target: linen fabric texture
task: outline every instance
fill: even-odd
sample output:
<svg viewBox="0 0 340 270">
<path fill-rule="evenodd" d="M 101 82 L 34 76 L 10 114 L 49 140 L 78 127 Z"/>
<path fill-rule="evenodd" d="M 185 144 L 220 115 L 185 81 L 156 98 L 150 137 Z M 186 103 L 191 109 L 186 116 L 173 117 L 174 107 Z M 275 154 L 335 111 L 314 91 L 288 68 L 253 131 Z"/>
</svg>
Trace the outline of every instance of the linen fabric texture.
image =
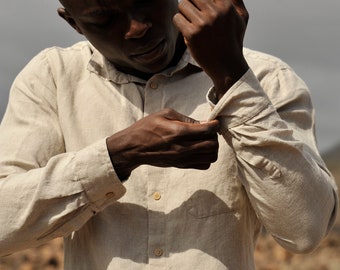
<svg viewBox="0 0 340 270">
<path fill-rule="evenodd" d="M 337 188 L 317 150 L 314 131 L 314 112 L 307 87 L 291 68 L 277 58 L 247 49 L 244 53 L 250 68 L 218 102 L 210 79 L 186 52 L 176 67 L 165 70 L 146 81 L 128 74 L 121 73 L 85 40 L 68 48 L 50 48 L 37 55 L 16 78 L 11 90 L 8 107 L 0 128 L 0 254 L 4 255 L 43 243 L 57 237 L 65 237 L 65 270 L 137 269 L 235 269 L 255 269 L 253 255 L 257 238 L 263 225 L 283 247 L 294 252 L 312 251 L 330 229 L 335 219 L 337 203 Z M 106 145 L 107 137 L 131 125 L 140 119 L 163 108 L 170 108 L 198 120 L 220 119 L 221 125 L 219 136 L 219 159 L 207 170 L 164 168 L 143 165 L 134 170 L 123 184 L 118 178 L 110 161 Z"/>
</svg>

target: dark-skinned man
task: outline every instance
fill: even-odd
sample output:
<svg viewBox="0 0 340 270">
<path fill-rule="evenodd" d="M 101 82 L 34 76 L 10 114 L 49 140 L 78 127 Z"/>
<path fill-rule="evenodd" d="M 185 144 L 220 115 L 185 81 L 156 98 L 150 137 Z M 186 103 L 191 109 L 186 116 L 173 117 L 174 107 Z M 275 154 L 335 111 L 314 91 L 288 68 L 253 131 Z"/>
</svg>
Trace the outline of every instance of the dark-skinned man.
<svg viewBox="0 0 340 270">
<path fill-rule="evenodd" d="M 183 0 L 178 4 L 177 0 L 64 0 L 58 14 L 88 40 L 67 48 L 50 48 L 37 55 L 18 76 L 12 86 L 9 104 L 0 128 L 0 252 L 4 255 L 60 237 L 65 239 L 65 269 L 79 270 L 132 269 L 254 269 L 253 253 L 258 235 L 263 225 L 282 246 L 293 252 L 307 252 L 313 250 L 330 229 L 334 221 L 337 204 L 336 186 L 318 153 L 313 132 L 314 125 L 313 110 L 306 86 L 285 63 L 271 56 L 243 48 L 243 40 L 248 20 L 248 12 L 241 0 Z"/>
</svg>

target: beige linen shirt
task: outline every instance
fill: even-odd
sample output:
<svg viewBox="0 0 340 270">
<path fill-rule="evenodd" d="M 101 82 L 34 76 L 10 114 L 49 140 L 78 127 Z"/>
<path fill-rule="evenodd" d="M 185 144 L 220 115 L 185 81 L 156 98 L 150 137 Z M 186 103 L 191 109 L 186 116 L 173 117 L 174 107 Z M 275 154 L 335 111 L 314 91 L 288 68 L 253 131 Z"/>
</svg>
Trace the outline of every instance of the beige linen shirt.
<svg viewBox="0 0 340 270">
<path fill-rule="evenodd" d="M 311 251 L 330 229 L 335 218 L 337 199 L 335 183 L 318 154 L 314 134 L 314 114 L 308 90 L 305 85 L 287 65 L 274 57 L 245 49 L 245 55 L 251 68 L 225 95 L 220 101 L 216 101 L 211 81 L 186 52 L 177 66 L 155 75 L 147 81 L 119 72 L 85 41 L 68 48 L 50 48 L 37 55 L 18 76 L 11 90 L 8 108 L 0 128 L 0 254 L 4 255 L 45 242 L 56 237 L 65 237 L 65 270 L 137 269 L 215 269 L 254 269 L 253 252 L 260 229 L 263 225 L 283 247 L 294 252 Z M 198 120 L 219 118 L 221 122 L 219 158 L 207 171 L 141 166 L 134 170 L 126 182 L 121 183 L 112 167 L 106 146 L 106 137 L 131 125 L 140 119 L 164 108 L 171 108 Z"/>
</svg>

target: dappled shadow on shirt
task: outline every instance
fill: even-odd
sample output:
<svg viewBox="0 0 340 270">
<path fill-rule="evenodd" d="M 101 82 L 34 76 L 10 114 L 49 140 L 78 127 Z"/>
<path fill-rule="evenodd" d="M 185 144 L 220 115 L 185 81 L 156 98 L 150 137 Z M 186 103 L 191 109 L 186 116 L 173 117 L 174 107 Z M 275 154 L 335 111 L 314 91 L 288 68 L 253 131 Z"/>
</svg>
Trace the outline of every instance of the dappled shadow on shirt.
<svg viewBox="0 0 340 270">
<path fill-rule="evenodd" d="M 213 193 L 205 190 L 199 190 L 177 208 L 168 213 L 149 211 L 145 208 L 134 204 L 126 203 L 117 203 L 109 207 L 104 211 L 93 218 L 80 230 L 73 235 L 72 240 L 67 241 L 65 245 L 65 264 L 76 265 L 81 269 L 107 269 L 110 264 L 121 263 L 126 260 L 141 264 L 148 264 L 150 259 L 157 259 L 154 250 L 160 247 L 163 251 L 162 257 L 171 257 L 190 250 L 195 250 L 201 254 L 207 254 L 215 258 L 216 263 L 227 268 L 231 267 L 228 255 L 237 253 L 237 250 L 243 250 L 242 246 L 244 242 L 241 235 L 238 235 L 240 223 L 236 210 L 230 208 L 227 204 Z M 195 263 L 195 259 L 188 258 L 191 264 Z M 201 261 L 199 269 L 205 269 Z M 231 231 L 236 232 L 231 236 L 227 233 Z M 240 247 L 235 247 L 236 241 Z"/>
</svg>

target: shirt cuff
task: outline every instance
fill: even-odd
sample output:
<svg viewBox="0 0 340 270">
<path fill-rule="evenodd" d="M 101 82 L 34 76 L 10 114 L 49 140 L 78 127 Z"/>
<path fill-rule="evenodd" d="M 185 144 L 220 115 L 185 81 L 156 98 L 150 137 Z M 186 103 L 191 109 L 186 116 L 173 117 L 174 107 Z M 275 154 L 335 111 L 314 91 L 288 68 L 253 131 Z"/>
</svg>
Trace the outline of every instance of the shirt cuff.
<svg viewBox="0 0 340 270">
<path fill-rule="evenodd" d="M 95 212 L 103 210 L 104 208 L 120 198 L 126 193 L 126 189 L 116 174 L 111 163 L 106 144 L 106 139 L 104 139 L 83 149 L 76 154 L 76 177 L 75 181 L 79 181 L 81 182 L 87 197 L 91 204 Z"/>
<path fill-rule="evenodd" d="M 212 109 L 211 113 L 208 120 L 216 119 L 216 118 L 220 119 L 222 129 L 226 129 L 238 126 L 244 123 L 258 114 L 272 104 L 263 90 L 258 80 L 250 68 L 226 93 L 222 98 L 218 101 L 214 86 L 210 89 L 207 95 L 207 99 Z"/>
</svg>

